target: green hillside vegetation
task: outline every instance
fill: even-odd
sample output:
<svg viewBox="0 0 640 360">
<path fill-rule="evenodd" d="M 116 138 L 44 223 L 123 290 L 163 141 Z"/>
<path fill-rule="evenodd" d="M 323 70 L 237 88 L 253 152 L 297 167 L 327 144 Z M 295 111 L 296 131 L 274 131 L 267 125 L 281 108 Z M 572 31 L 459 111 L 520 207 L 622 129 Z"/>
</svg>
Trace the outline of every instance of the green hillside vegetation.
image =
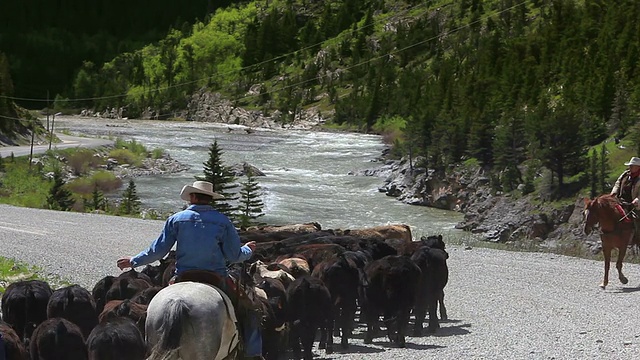
<svg viewBox="0 0 640 360">
<path fill-rule="evenodd" d="M 191 95 L 200 90 L 218 92 L 240 106 L 271 114 L 277 110 L 286 115 L 281 120 L 290 123 L 299 112 L 313 107 L 330 117 L 334 126 L 383 133 L 399 155 L 421 156 L 419 165 L 445 172 L 451 165 L 472 161 L 492 171 L 496 191 L 514 191 L 518 184 L 531 183 L 541 174 L 547 174 L 544 198 L 559 199 L 589 187 L 589 154 L 606 142 L 609 170 L 603 175 L 609 183 L 629 156 L 640 153 L 638 120 L 640 97 L 638 66 L 640 43 L 640 2 L 613 0 L 476 0 L 442 1 L 353 0 L 314 2 L 303 0 L 273 0 L 231 3 L 190 26 L 173 27 L 164 38 L 134 51 L 122 53 L 103 65 L 86 62 L 61 98 L 94 100 L 70 101 L 71 107 L 126 107 L 129 117 L 137 117 L 150 107 L 167 119 L 186 112 Z M 624 149 L 609 145 L 613 137 L 621 138 Z M 248 95 L 251 88 L 259 88 L 258 94 Z"/>
<path fill-rule="evenodd" d="M 156 159 L 162 156 L 163 150 L 158 148 L 150 150 L 135 140 L 125 141 L 121 139 L 116 139 L 114 146 L 95 149 L 72 148 L 50 150 L 44 154 L 35 158 L 33 164 L 29 165 L 28 157 L 0 158 L 0 203 L 26 207 L 86 212 L 98 210 L 112 215 L 131 215 L 118 208 L 114 196 L 123 187 L 123 181 L 112 172 L 107 170 L 108 159 L 115 159 L 121 164 L 141 165 L 143 159 L 148 158 Z M 59 206 L 60 199 L 65 206 Z M 127 195 L 132 197 L 136 193 Z M 149 214 L 153 216 L 160 214 Z"/>
<path fill-rule="evenodd" d="M 31 108 L 44 109 L 48 91 L 51 100 L 70 89 L 74 78 L 84 61 L 99 64 L 112 60 L 118 54 L 139 49 L 148 43 L 161 40 L 171 27 L 179 28 L 192 25 L 196 18 L 204 20 L 209 13 L 220 7 L 228 6 L 233 0 L 191 0 L 182 2 L 171 0 L 140 0 L 129 2 L 114 0 L 96 0 L 92 1 L 76 0 L 44 1 L 2 0 L 0 4 L 0 47 L 10 59 L 17 95 L 23 99 L 33 99 L 42 101 L 21 100 L 20 105 Z"/>
</svg>

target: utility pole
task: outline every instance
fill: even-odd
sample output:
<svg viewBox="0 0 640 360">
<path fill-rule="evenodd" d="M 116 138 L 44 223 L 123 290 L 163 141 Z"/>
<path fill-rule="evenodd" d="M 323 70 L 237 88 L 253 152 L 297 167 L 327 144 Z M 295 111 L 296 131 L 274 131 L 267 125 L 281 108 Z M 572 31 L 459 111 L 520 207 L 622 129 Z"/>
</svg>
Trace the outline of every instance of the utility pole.
<svg viewBox="0 0 640 360">
<path fill-rule="evenodd" d="M 51 128 L 50 133 L 49 150 L 51 150 L 52 142 L 52 140 L 54 132 L 55 116 L 58 115 L 58 116 L 63 114 L 60 112 L 56 113 L 54 113 L 52 117 Z"/>
<path fill-rule="evenodd" d="M 49 90 L 47 90 L 47 108 L 46 112 L 47 118 L 47 131 L 49 131 L 49 115 L 50 111 L 49 94 Z"/>
<path fill-rule="evenodd" d="M 34 143 L 35 127 L 35 120 L 32 120 L 31 125 L 32 123 L 31 132 L 31 142 L 30 146 L 29 165 L 29 166 L 30 171 L 32 166 L 33 152 Z"/>
</svg>

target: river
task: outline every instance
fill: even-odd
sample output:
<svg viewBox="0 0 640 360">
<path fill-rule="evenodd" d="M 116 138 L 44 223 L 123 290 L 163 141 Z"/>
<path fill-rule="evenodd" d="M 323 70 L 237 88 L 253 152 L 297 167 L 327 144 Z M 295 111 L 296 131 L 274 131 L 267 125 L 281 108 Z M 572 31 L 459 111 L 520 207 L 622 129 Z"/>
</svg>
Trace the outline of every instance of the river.
<svg viewBox="0 0 640 360">
<path fill-rule="evenodd" d="M 178 195 L 183 185 L 193 182 L 195 176 L 201 176 L 204 162 L 208 159 L 208 147 L 217 140 L 225 166 L 246 162 L 265 172 L 266 176 L 256 178 L 263 192 L 264 214 L 260 221 L 274 225 L 317 222 L 324 228 L 357 228 L 396 223 L 406 223 L 412 227 L 414 238 L 437 233 L 458 232 L 453 226 L 463 219 L 460 213 L 419 206 L 406 205 L 378 191 L 384 178 L 349 175 L 349 172 L 382 166 L 377 160 L 385 147 L 380 136 L 362 134 L 291 130 L 248 129 L 241 126 L 208 123 L 57 117 L 55 131 L 79 135 L 115 138 L 140 141 L 149 149 L 163 148 L 175 159 L 190 166 L 190 171 L 160 176 L 139 177 L 134 180 L 143 208 L 154 208 L 166 213 L 181 209 L 184 204 Z"/>
</svg>

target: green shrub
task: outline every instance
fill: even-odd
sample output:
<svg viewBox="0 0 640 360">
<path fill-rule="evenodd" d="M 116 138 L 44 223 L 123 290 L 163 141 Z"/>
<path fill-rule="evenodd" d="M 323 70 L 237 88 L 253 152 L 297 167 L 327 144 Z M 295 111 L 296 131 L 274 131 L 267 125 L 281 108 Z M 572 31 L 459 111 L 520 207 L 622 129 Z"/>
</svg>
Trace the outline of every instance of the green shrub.
<svg viewBox="0 0 640 360">
<path fill-rule="evenodd" d="M 142 158 L 138 155 L 131 151 L 132 150 L 119 148 L 117 149 L 110 150 L 109 157 L 116 159 L 120 164 L 130 164 L 134 166 L 140 166 L 142 163 Z"/>
<path fill-rule="evenodd" d="M 115 149 L 128 149 L 133 153 L 139 156 L 143 156 L 145 157 L 148 152 L 146 148 L 143 144 L 138 142 L 135 139 L 128 141 L 123 140 L 119 138 L 115 140 Z"/>
<path fill-rule="evenodd" d="M 110 172 L 102 170 L 94 173 L 89 178 L 76 178 L 68 184 L 68 187 L 73 193 L 78 194 L 84 197 L 92 194 L 96 188 L 103 193 L 107 193 L 112 192 L 118 189 L 122 186 L 122 180 L 118 178 Z"/>
<path fill-rule="evenodd" d="M 101 192 L 107 193 L 112 192 L 122 187 L 122 180 L 116 177 L 113 173 L 106 171 L 98 171 L 93 174 L 91 178 Z"/>
<path fill-rule="evenodd" d="M 72 171 L 75 176 L 79 176 L 85 174 L 92 168 L 98 165 L 96 160 L 94 156 L 94 151 L 87 149 L 76 149 L 75 151 L 67 155 L 67 162 Z"/>
<path fill-rule="evenodd" d="M 395 116 L 391 117 L 380 117 L 372 127 L 375 132 L 381 134 L 386 144 L 392 144 L 396 142 L 396 140 L 401 139 L 402 137 L 403 130 L 406 126 L 407 121 L 403 118 L 399 116 Z"/>
<path fill-rule="evenodd" d="M 159 159 L 163 157 L 165 152 L 164 149 L 160 148 L 154 148 L 151 155 L 153 159 Z"/>
</svg>

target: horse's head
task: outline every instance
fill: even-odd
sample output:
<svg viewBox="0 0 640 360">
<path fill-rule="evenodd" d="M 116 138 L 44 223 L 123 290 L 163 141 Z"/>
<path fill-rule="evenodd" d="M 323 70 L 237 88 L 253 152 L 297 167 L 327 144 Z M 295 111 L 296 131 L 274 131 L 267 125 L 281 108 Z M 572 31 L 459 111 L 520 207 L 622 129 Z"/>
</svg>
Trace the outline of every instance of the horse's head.
<svg viewBox="0 0 640 360">
<path fill-rule="evenodd" d="M 595 215 L 596 211 L 594 206 L 597 202 L 596 200 L 592 200 L 588 198 L 584 198 L 585 207 L 582 214 L 582 221 L 584 224 L 583 230 L 586 235 L 589 235 L 593 231 L 593 227 L 598 223 L 597 216 Z"/>
<path fill-rule="evenodd" d="M 592 200 L 585 199 L 585 207 L 583 213 L 584 230 L 585 234 L 589 235 L 597 223 L 603 233 L 609 233 L 615 231 L 619 223 L 626 218 L 625 211 L 622 207 L 619 199 L 614 195 L 604 194 Z"/>
</svg>

